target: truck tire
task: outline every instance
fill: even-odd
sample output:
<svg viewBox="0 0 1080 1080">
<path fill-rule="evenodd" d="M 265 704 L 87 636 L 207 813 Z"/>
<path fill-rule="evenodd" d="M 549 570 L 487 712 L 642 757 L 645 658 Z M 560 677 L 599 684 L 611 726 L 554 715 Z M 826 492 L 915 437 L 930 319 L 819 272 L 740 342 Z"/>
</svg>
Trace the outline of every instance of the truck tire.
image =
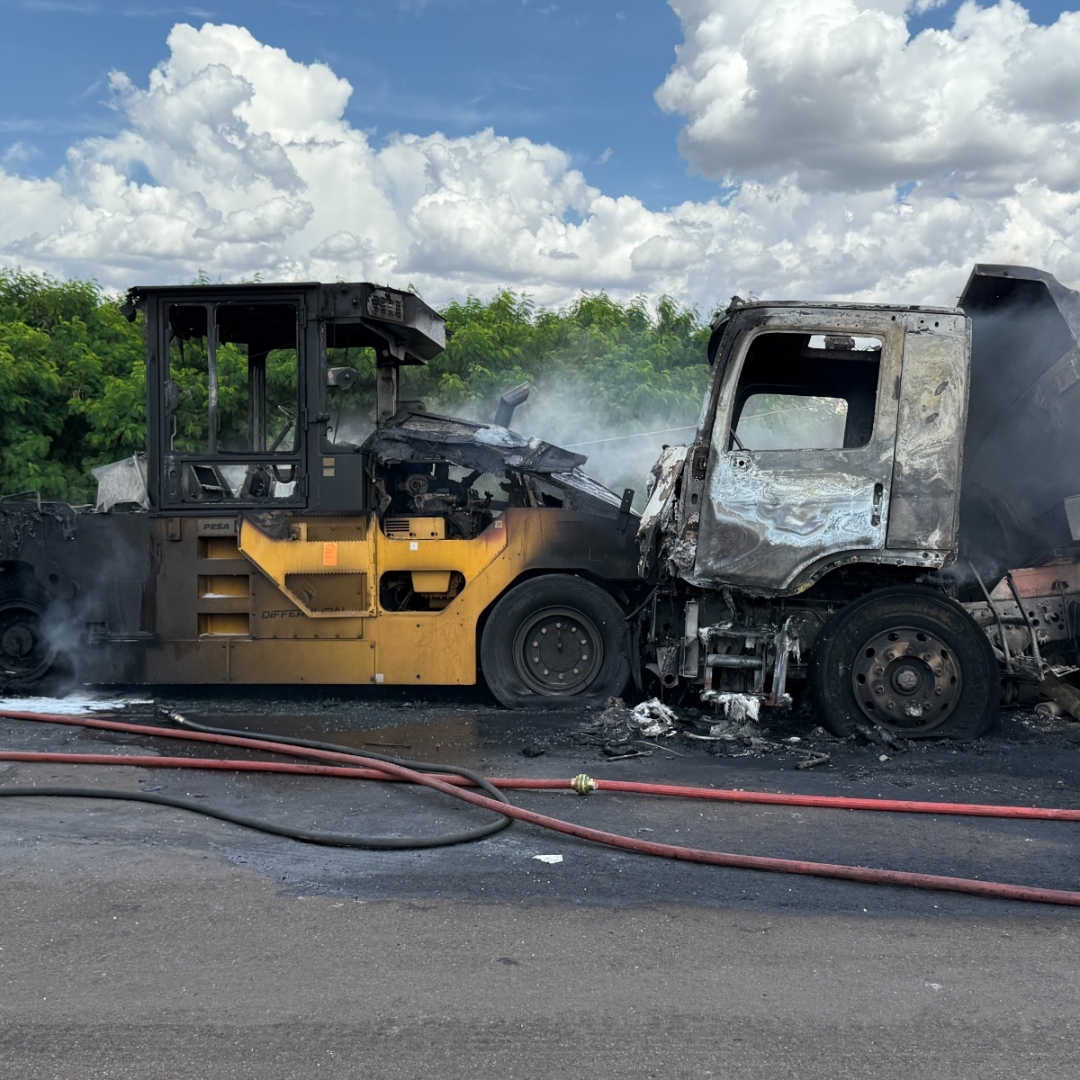
<svg viewBox="0 0 1080 1080">
<path fill-rule="evenodd" d="M 815 641 L 808 674 L 810 694 L 821 724 L 839 737 L 851 736 L 859 726 L 875 725 L 902 737 L 941 737 L 965 740 L 977 738 L 990 731 L 997 719 L 1001 685 L 995 655 L 985 634 L 961 606 L 931 589 L 905 586 L 876 591 L 842 608 L 828 620 Z"/>
<path fill-rule="evenodd" d="M 499 702 L 508 707 L 566 707 L 605 703 L 608 697 L 621 693 L 629 678 L 629 638 L 624 613 L 612 597 L 600 587 L 585 579 L 560 573 L 530 579 L 510 589 L 494 606 L 484 629 L 480 650 L 481 669 L 487 685 Z"/>
<path fill-rule="evenodd" d="M 29 684 L 43 677 L 52 666 L 56 658 L 55 649 L 49 639 L 46 618 L 46 601 L 39 591 L 19 580 L 6 581 L 3 574 L 0 578 L 0 681 Z"/>
</svg>

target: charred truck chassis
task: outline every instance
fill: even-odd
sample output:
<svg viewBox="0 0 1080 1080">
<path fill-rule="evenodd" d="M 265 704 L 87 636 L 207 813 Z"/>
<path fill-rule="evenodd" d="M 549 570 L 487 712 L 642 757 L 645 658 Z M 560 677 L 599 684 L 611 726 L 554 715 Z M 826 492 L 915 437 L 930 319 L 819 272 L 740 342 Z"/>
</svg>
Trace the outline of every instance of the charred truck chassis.
<svg viewBox="0 0 1080 1080">
<path fill-rule="evenodd" d="M 7 500 L 0 507 L 0 675 L 10 682 L 31 683 L 62 658 L 79 680 L 98 683 L 309 683 L 474 684 L 480 669 L 497 698 L 507 704 L 600 700 L 624 687 L 630 672 L 625 610 L 641 601 L 630 495 L 621 499 L 580 473 L 583 457 L 506 429 L 426 414 L 420 405 L 397 400 L 401 366 L 427 362 L 445 346 L 443 319 L 413 295 L 362 283 L 134 288 L 126 310 L 146 312 L 148 453 L 98 470 L 99 505 L 85 513 L 62 504 Z M 339 432 L 359 372 L 348 363 L 365 349 L 375 352 L 375 407 L 367 439 L 350 443 Z"/>
<path fill-rule="evenodd" d="M 651 668 L 665 687 L 692 686 L 733 717 L 756 716 L 759 706 L 782 704 L 807 686 L 823 723 L 841 735 L 872 723 L 907 736 L 975 737 L 989 729 L 997 714 L 1002 675 L 1011 697 L 1035 688 L 1080 717 L 1080 695 L 1061 677 L 1076 669 L 1080 630 L 1080 474 L 1080 348 L 1080 297 L 1043 272 L 1021 267 L 977 266 L 956 309 L 734 301 L 715 326 L 708 354 L 714 370 L 692 446 L 668 448 L 655 466 L 641 528 L 642 572 L 655 586 L 637 631 L 651 651 Z"/>
</svg>

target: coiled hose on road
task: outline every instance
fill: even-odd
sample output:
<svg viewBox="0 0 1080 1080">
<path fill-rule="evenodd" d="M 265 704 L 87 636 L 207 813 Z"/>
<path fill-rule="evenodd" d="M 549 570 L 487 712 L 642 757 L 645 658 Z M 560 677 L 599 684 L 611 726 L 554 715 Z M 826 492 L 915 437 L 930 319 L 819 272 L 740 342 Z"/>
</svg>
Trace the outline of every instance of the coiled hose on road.
<svg viewBox="0 0 1080 1080">
<path fill-rule="evenodd" d="M 99 789 L 0 787 L 0 797 L 66 797 L 120 799 L 172 806 L 291 839 L 334 846 L 374 848 L 416 848 L 465 842 L 503 829 L 514 819 L 630 852 L 712 865 L 953 892 L 1014 900 L 1080 907 L 1080 892 L 864 867 L 744 855 L 670 845 L 598 830 L 512 805 L 500 789 L 606 791 L 735 802 L 873 811 L 1072 821 L 1080 821 L 1080 810 L 794 795 L 576 778 L 572 780 L 488 779 L 466 769 L 403 760 L 326 743 L 282 737 L 266 738 L 235 730 L 205 726 L 169 714 L 184 730 L 62 715 L 0 710 L 0 717 L 218 744 L 309 759 L 310 764 L 257 761 L 1 751 L 0 760 L 10 761 L 175 767 L 334 776 L 353 779 L 395 780 L 421 785 L 500 815 L 500 820 L 475 830 L 437 838 L 360 837 L 296 830 L 210 808 L 190 801 L 147 793 Z M 463 785 L 476 785 L 489 794 L 472 791 Z"/>
</svg>

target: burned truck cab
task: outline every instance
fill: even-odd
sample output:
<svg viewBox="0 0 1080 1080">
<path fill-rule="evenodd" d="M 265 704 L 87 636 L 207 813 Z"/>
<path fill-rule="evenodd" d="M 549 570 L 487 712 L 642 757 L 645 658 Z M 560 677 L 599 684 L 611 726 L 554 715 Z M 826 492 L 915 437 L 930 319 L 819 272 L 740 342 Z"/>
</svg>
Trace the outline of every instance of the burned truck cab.
<svg viewBox="0 0 1080 1080">
<path fill-rule="evenodd" d="M 1065 679 L 1080 671 L 1080 480 L 1076 468 L 1080 447 L 1080 294 L 1033 267 L 976 265 L 956 308 L 734 301 L 715 325 L 708 353 L 713 370 L 694 444 L 667 450 L 657 465 L 641 528 L 642 572 L 655 582 L 654 604 L 641 631 L 652 647 L 652 667 L 665 687 L 695 686 L 705 699 L 741 716 L 790 701 L 789 690 L 805 689 L 817 721 L 844 736 L 874 724 L 903 736 L 976 737 L 994 724 L 1002 683 L 1013 701 L 1030 691 L 1050 698 L 1080 719 L 1080 692 Z"/>
<path fill-rule="evenodd" d="M 715 361 L 706 404 L 693 446 L 689 450 L 671 557 L 687 582 L 711 587 L 721 582 L 763 596 L 797 595 L 837 567 L 866 563 L 924 568 L 942 566 L 956 545 L 956 506 L 967 394 L 968 324 L 956 310 L 748 304 L 735 307 L 715 330 L 710 350 Z"/>
<path fill-rule="evenodd" d="M 881 616 L 888 623 L 896 607 L 936 604 L 919 590 L 920 583 L 955 560 L 960 476 L 967 406 L 970 334 L 968 319 L 958 309 L 797 303 L 745 303 L 736 299 L 715 325 L 708 353 L 713 370 L 694 443 L 661 461 L 642 523 L 643 571 L 656 577 L 661 614 L 653 620 L 657 674 L 672 688 L 684 680 L 701 687 L 705 698 L 741 714 L 788 701 L 789 679 L 812 676 L 806 664 L 835 632 L 834 616 L 854 601 L 880 592 Z M 957 713 L 960 697 L 942 653 L 952 653 L 932 610 L 919 629 L 902 629 L 930 657 L 904 672 L 903 683 L 913 682 L 915 693 L 899 695 L 872 664 L 856 675 L 870 682 L 856 704 L 854 686 L 824 676 L 817 702 L 847 731 L 867 707 L 883 720 L 931 730 Z"/>
<path fill-rule="evenodd" d="M 621 689 L 630 671 L 622 608 L 636 597 L 636 520 L 629 503 L 581 473 L 584 457 L 514 433 L 503 424 L 483 424 L 430 414 L 420 403 L 401 400 L 402 370 L 428 363 L 446 347 L 445 323 L 419 296 L 370 283 L 255 284 L 133 288 L 125 305 L 130 317 L 145 312 L 147 359 L 147 454 L 98 469 L 98 503 L 90 513 L 55 504 L 0 508 L 0 602 L 20 611 L 11 649 L 31 653 L 34 664 L 0 652 L 0 675 L 26 680 L 40 676 L 59 655 L 72 662 L 77 678 L 91 682 L 473 684 L 481 673 L 499 699 L 509 705 L 606 696 Z M 31 527 L 14 527 L 20 513 Z"/>
</svg>

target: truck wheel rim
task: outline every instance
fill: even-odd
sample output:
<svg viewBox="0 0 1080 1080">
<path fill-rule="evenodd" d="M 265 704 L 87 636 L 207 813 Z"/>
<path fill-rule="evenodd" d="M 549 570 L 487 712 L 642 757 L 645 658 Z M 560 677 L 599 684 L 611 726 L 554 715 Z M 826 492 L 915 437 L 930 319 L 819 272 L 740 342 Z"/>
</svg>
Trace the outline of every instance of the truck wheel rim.
<svg viewBox="0 0 1080 1080">
<path fill-rule="evenodd" d="M 36 677 L 47 669 L 51 663 L 52 653 L 47 643 L 41 615 L 35 610 L 20 606 L 10 606 L 0 610 L 0 672 L 9 678 L 24 679 Z"/>
<path fill-rule="evenodd" d="M 872 721 L 897 730 L 917 728 L 922 733 L 943 723 L 955 709 L 962 691 L 961 671 L 951 647 L 931 632 L 913 627 L 894 627 L 868 639 L 857 654 L 852 667 L 852 688 L 860 710 Z"/>
<path fill-rule="evenodd" d="M 513 655 L 516 672 L 525 684 L 538 693 L 547 696 L 571 695 L 582 691 L 593 681 L 603 661 L 603 647 L 601 635 L 592 620 L 573 608 L 558 606 L 543 609 L 532 614 L 521 624 L 514 638 Z"/>
</svg>

